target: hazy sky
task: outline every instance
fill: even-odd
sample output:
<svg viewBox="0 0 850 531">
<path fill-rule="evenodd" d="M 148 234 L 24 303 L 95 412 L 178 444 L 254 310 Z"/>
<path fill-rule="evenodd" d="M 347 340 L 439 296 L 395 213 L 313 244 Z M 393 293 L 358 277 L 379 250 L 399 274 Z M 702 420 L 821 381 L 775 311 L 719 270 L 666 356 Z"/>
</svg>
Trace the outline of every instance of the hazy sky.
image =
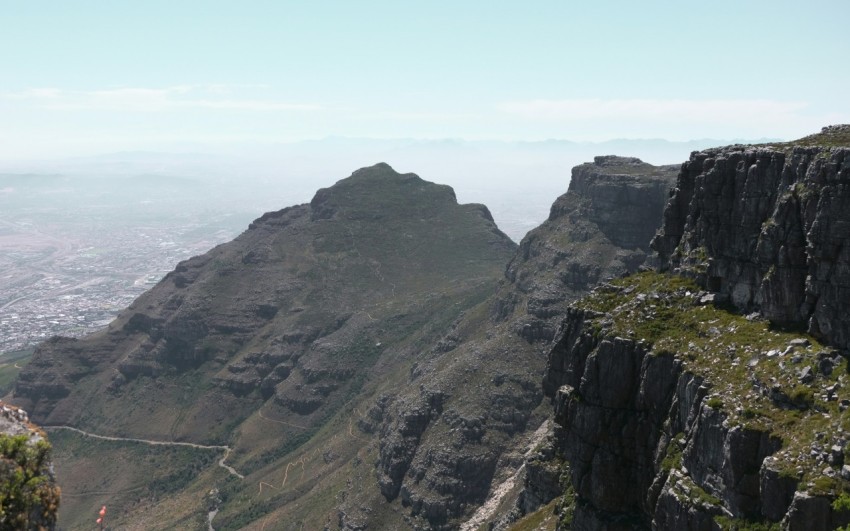
<svg viewBox="0 0 850 531">
<path fill-rule="evenodd" d="M 546 139 L 599 140 L 614 138 L 797 138 L 830 123 L 850 122 L 849 0 L 623 1 L 342 1 L 42 1 L 0 0 L 0 158 L 40 157 L 134 149 L 164 149 L 195 144 L 286 141 L 330 136 L 534 140 Z"/>
</svg>

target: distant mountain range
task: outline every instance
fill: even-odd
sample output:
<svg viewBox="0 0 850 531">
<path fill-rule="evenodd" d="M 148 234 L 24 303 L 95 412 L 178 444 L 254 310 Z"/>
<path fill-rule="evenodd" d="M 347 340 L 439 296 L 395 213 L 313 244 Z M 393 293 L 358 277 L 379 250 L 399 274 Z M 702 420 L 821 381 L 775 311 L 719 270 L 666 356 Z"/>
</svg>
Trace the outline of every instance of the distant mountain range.
<svg viewBox="0 0 850 531">
<path fill-rule="evenodd" d="M 383 161 L 402 171 L 414 171 L 431 181 L 451 185 L 461 201 L 487 204 L 500 228 L 516 242 L 545 219 L 553 197 L 560 195 L 569 186 L 569 169 L 598 155 L 613 154 L 638 157 L 653 164 L 677 164 L 686 159 L 692 151 L 732 143 L 761 143 L 771 139 L 729 140 L 704 139 L 679 142 L 656 139 L 619 139 L 596 143 L 556 140 L 504 142 L 449 139 L 374 139 L 330 137 L 323 139 L 286 143 L 222 145 L 188 145 L 166 152 L 144 151 L 122 152 L 83 157 L 0 163 L 0 173 L 51 173 L 72 176 L 113 178 L 123 176 L 160 175 L 163 185 L 169 177 L 194 179 L 254 202 L 258 211 L 277 209 L 282 205 L 309 201 L 316 189 L 330 185 L 353 168 L 362 167 Z"/>
</svg>

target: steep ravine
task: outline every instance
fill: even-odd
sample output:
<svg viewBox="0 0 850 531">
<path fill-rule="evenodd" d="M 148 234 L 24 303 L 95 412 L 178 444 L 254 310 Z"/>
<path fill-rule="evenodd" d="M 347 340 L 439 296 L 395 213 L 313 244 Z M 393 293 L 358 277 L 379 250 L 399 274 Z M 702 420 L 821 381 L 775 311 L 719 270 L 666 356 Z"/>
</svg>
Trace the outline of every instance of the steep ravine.
<svg viewBox="0 0 850 531">
<path fill-rule="evenodd" d="M 844 462 L 850 439 L 850 398 L 847 356 L 849 322 L 846 318 L 850 280 L 850 217 L 850 128 L 840 125 L 793 143 L 764 146 L 733 146 L 694 153 L 682 169 L 664 215 L 664 224 L 653 244 L 664 272 L 648 272 L 604 284 L 570 308 L 549 355 L 544 390 L 553 401 L 556 421 L 562 428 L 555 453 L 568 463 L 566 493 L 559 513 L 560 529 L 787 529 L 826 530 L 850 524 L 850 466 Z"/>
<path fill-rule="evenodd" d="M 405 381 L 399 381 L 394 392 L 382 393 L 358 423 L 362 431 L 379 436 L 377 474 L 383 501 L 368 497 L 368 493 L 352 493 L 341 506 L 343 528 L 385 528 L 388 524 L 381 512 L 373 510 L 384 502 L 400 503 L 408 512 L 402 525 L 422 529 L 453 529 L 466 520 L 482 503 L 495 509 L 475 514 L 475 529 L 510 520 L 543 501 L 517 500 L 517 489 L 507 489 L 506 484 L 521 486 L 525 448 L 543 419 L 539 378 L 544 366 L 546 350 L 569 303 L 587 292 L 597 281 L 636 270 L 649 253 L 648 239 L 660 224 L 662 209 L 675 175 L 675 167 L 656 167 L 632 158 L 598 157 L 594 162 L 574 167 L 568 192 L 554 202 L 549 219 L 523 239 L 494 295 L 453 323 L 442 340 L 418 360 Z M 560 274 L 561 267 L 569 268 L 570 274 Z M 547 492 L 542 495 L 547 501 L 555 494 Z M 631 236 L 643 230 L 644 239 Z"/>
</svg>

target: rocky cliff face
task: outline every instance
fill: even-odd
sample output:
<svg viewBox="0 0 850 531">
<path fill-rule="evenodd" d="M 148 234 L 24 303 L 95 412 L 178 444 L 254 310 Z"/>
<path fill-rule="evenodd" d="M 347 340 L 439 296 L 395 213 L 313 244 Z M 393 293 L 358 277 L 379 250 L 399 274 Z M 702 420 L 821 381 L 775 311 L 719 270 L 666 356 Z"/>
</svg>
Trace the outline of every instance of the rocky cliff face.
<svg viewBox="0 0 850 531">
<path fill-rule="evenodd" d="M 766 318 L 778 323 L 804 325 L 810 333 L 842 348 L 850 348 L 850 321 L 844 317 L 850 309 L 850 178 L 850 125 L 826 127 L 821 133 L 789 145 L 732 146 L 696 153 L 685 163 L 665 215 L 663 227 L 653 244 L 665 269 L 686 269 L 697 272 L 702 285 L 726 298 L 742 311 L 758 311 Z"/>
<path fill-rule="evenodd" d="M 840 353 L 817 343 L 815 339 L 772 330 L 768 322 L 714 307 L 695 283 L 655 273 L 645 273 L 601 287 L 571 308 L 550 355 L 544 390 L 554 401 L 556 421 L 563 427 L 564 438 L 559 448 L 569 465 L 570 483 L 577 498 L 569 522 L 573 529 L 714 529 L 736 526 L 781 524 L 792 529 L 830 529 L 850 522 L 850 512 L 834 502 L 848 485 L 850 467 L 844 466 L 844 450 L 850 440 L 850 417 L 847 413 L 847 365 Z M 812 366 L 825 369 L 814 375 Z"/>
<path fill-rule="evenodd" d="M 50 446 L 43 431 L 29 422 L 27 412 L 0 401 L 0 527 L 7 529 L 50 530 L 56 529 L 57 513 L 60 491 L 55 480 L 50 453 Z"/>
<path fill-rule="evenodd" d="M 790 529 L 832 529 L 850 522 L 850 466 L 844 465 L 850 434 L 850 423 L 844 309 L 848 267 L 846 207 L 850 157 L 846 127 L 834 127 L 790 145 L 726 147 L 695 153 L 683 167 L 664 215 L 664 225 L 653 243 L 663 268 L 686 276 L 646 273 L 602 285 L 568 311 L 550 354 L 543 389 L 553 399 L 556 420 L 565 434 L 558 449 L 569 464 L 571 503 L 561 512 L 562 529 L 711 529 L 779 526 Z"/>
<path fill-rule="evenodd" d="M 554 202 L 547 221 L 524 238 L 516 255 L 507 266 L 506 277 L 515 289 L 503 298 L 496 311 L 501 311 L 511 305 L 511 297 L 522 295 L 528 298 L 521 333 L 529 341 L 553 339 L 559 320 L 569 303 L 585 293 L 598 282 L 634 271 L 644 263 L 650 251 L 648 243 L 655 231 L 678 168 L 674 166 L 652 166 L 632 157 L 599 156 L 592 162 L 573 168 L 568 192 Z"/>
</svg>

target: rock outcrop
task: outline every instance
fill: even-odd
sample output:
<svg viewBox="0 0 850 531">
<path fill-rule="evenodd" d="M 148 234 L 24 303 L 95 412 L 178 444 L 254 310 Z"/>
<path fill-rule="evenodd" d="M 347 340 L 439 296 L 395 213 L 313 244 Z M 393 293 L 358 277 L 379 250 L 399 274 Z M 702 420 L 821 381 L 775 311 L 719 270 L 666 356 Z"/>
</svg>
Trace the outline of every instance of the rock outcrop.
<svg viewBox="0 0 850 531">
<path fill-rule="evenodd" d="M 41 429 L 29 422 L 28 415 L 23 410 L 0 401 L 0 529 L 52 530 L 56 528 L 57 514 L 60 492 L 55 480 L 51 458 L 51 449 L 45 434 Z"/>
<path fill-rule="evenodd" d="M 841 370 L 801 383 L 797 366 L 817 362 L 825 351 L 814 348 L 814 343 L 789 333 L 770 333 L 768 322 L 736 315 L 700 302 L 705 295 L 694 286 L 677 286 L 675 278 L 649 272 L 605 287 L 573 306 L 551 351 L 544 389 L 554 402 L 555 419 L 563 428 L 564 438 L 559 449 L 568 464 L 576 499 L 572 524 L 577 529 L 712 529 L 753 523 L 767 525 L 780 523 L 791 529 L 830 529 L 850 522 L 850 513 L 832 504 L 845 487 L 843 452 L 850 439 L 846 409 L 846 361 L 840 360 Z M 803 397 L 796 406 L 777 395 Z M 817 513 L 819 518 L 807 523 L 801 514 Z"/>
<path fill-rule="evenodd" d="M 568 192 L 557 199 L 552 205 L 548 219 L 524 238 L 516 255 L 508 265 L 505 276 L 515 289 L 502 295 L 495 307 L 496 315 L 517 302 L 521 296 L 525 298 L 526 316 L 517 324 L 519 333 L 529 341 L 551 341 L 568 304 L 585 293 L 600 281 L 635 271 L 643 264 L 650 253 L 649 242 L 657 227 L 677 171 L 677 166 L 653 166 L 631 157 L 599 156 L 594 161 L 573 168 Z"/>
</svg>

